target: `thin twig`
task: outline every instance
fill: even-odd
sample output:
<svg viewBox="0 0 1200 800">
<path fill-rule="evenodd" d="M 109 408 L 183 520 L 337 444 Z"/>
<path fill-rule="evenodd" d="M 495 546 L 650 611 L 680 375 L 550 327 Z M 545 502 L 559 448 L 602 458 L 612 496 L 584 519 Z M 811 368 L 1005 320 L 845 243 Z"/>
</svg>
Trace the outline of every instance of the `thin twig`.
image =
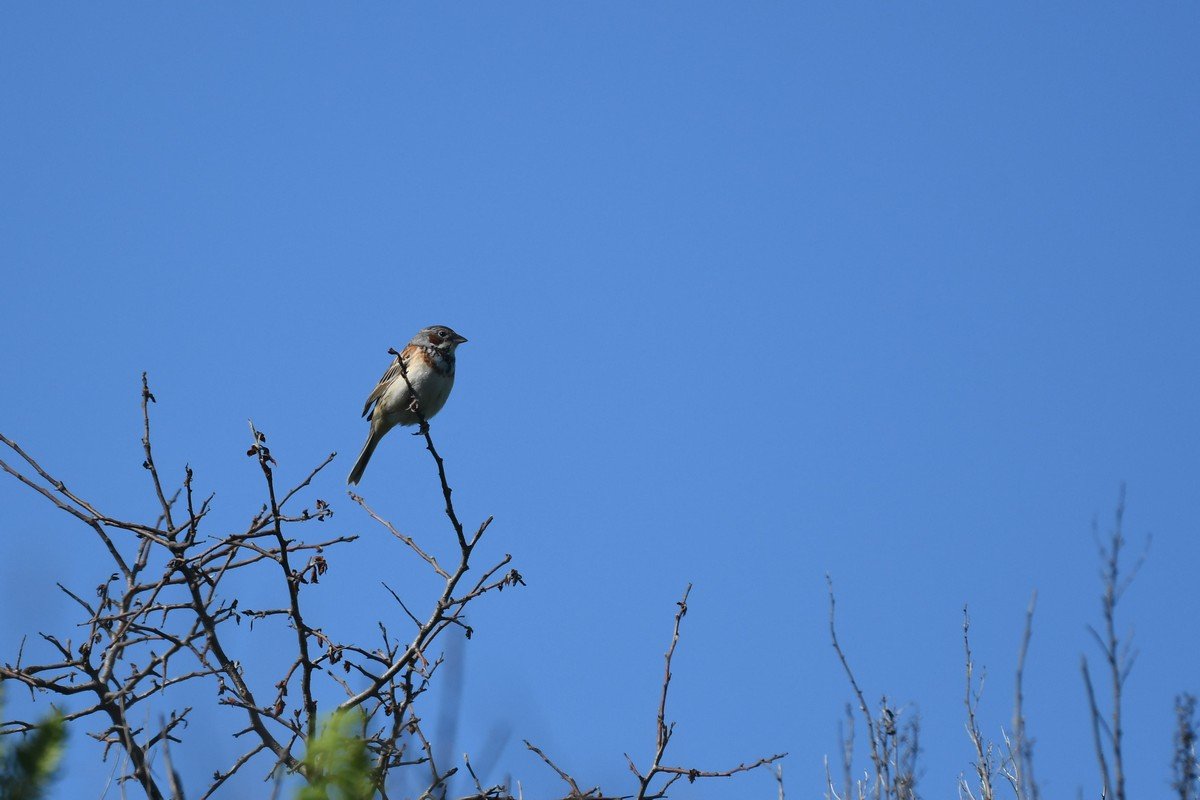
<svg viewBox="0 0 1200 800">
<path fill-rule="evenodd" d="M 839 643 L 836 632 L 835 617 L 836 600 L 831 577 L 827 573 L 826 580 L 828 589 L 829 605 L 829 626 L 832 645 L 843 667 L 855 696 L 858 701 L 859 708 L 867 725 L 871 759 L 878 776 L 882 774 L 885 763 L 881 757 L 878 750 L 875 724 L 864 696 L 855 678 L 846 656 Z"/>
</svg>

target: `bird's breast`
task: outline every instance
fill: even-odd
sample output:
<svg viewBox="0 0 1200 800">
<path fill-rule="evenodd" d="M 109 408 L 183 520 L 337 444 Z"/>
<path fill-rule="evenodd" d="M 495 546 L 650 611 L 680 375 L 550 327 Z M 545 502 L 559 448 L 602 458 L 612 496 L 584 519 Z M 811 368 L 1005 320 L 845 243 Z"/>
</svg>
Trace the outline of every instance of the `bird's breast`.
<svg viewBox="0 0 1200 800">
<path fill-rule="evenodd" d="M 393 424 L 412 425 L 419 423 L 419 417 L 411 411 L 412 395 L 408 387 L 409 383 L 416 393 L 421 413 L 427 420 L 433 417 L 445 405 L 454 381 L 453 373 L 445 374 L 440 373 L 422 360 L 415 359 L 408 365 L 408 384 L 405 383 L 403 376 L 397 376 L 380 399 L 380 405 L 385 415 L 395 420 Z"/>
</svg>

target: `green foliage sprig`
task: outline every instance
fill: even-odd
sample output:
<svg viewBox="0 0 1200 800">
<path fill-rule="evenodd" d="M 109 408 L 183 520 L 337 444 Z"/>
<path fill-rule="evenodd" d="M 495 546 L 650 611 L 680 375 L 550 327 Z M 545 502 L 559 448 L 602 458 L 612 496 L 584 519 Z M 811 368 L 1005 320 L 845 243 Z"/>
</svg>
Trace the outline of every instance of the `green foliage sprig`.
<svg viewBox="0 0 1200 800">
<path fill-rule="evenodd" d="M 308 783 L 296 794 L 296 800 L 370 800 L 376 794 L 376 780 L 365 741 L 360 734 L 363 726 L 362 715 L 354 710 L 336 712 L 327 719 L 318 735 L 310 740 L 303 762 Z"/>
<path fill-rule="evenodd" d="M 34 800 L 44 796 L 55 776 L 63 755 L 66 736 L 66 727 L 61 714 L 55 711 L 22 737 L 14 746 L 4 747 L 7 737 L 0 738 L 0 800 Z"/>
</svg>

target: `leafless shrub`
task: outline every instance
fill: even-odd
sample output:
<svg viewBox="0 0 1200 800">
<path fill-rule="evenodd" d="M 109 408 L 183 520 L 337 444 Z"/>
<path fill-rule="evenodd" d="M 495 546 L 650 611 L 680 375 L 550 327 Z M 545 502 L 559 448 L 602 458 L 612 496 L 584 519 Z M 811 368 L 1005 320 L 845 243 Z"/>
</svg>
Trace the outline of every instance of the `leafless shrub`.
<svg viewBox="0 0 1200 800">
<path fill-rule="evenodd" d="M 833 583 L 828 577 L 830 639 L 851 687 L 856 703 L 846 705 L 846 719 L 839 731 L 839 773 L 836 779 L 828 756 L 825 760 L 825 800 L 889 800 L 916 796 L 919 719 L 910 720 L 911 734 L 896 736 L 899 711 L 883 697 L 878 718 L 873 716 L 837 637 Z M 1137 657 L 1130 635 L 1117 635 L 1116 608 L 1144 563 L 1151 540 L 1130 569 L 1123 566 L 1125 492 L 1122 486 L 1112 531 L 1103 540 L 1092 526 L 1101 564 L 1101 626 L 1086 628 L 1100 649 L 1106 670 L 1110 708 L 1103 712 L 1086 656 L 1080 660 L 1102 786 L 1102 799 L 1126 800 L 1126 774 L 1123 745 L 1122 693 Z M 1038 594 L 1035 590 L 1029 600 L 1017 660 L 1011 730 L 1001 732 L 1003 746 L 988 738 L 979 722 L 979 710 L 986 674 L 975 662 L 970 645 L 970 619 L 964 606 L 963 637 L 965 660 L 965 727 L 974 755 L 971 781 L 960 774 L 958 784 L 959 796 L 971 800 L 995 800 L 998 778 L 1004 779 L 1016 800 L 1040 800 L 1040 789 L 1034 773 L 1033 739 L 1029 736 L 1025 709 L 1024 678 Z M 1180 800 L 1200 800 L 1200 760 L 1196 754 L 1200 725 L 1196 717 L 1197 699 L 1188 693 L 1176 697 L 1172 787 Z M 871 767 L 856 778 L 853 765 L 855 749 L 855 708 L 864 722 Z"/>
<path fill-rule="evenodd" d="M 785 757 L 787 753 L 780 753 L 751 762 L 743 762 L 732 768 L 721 770 L 702 770 L 690 767 L 674 766 L 664 763 L 667 747 L 674 733 L 675 723 L 667 721 L 666 711 L 669 687 L 672 677 L 672 660 L 679 640 L 681 623 L 688 610 L 687 600 L 693 587 L 689 584 L 677 605 L 672 636 L 664 657 L 665 665 L 656 718 L 656 741 L 652 759 L 648 767 L 639 768 L 629 755 L 625 754 L 626 761 L 637 782 L 636 794 L 622 796 L 622 800 L 658 800 L 667 797 L 666 791 L 681 778 L 686 778 L 690 784 L 701 778 L 726 778 L 774 763 Z M 618 800 L 617 796 L 606 795 L 598 786 L 582 792 L 576 780 L 552 761 L 538 748 L 526 741 L 527 748 L 536 754 L 568 784 L 570 791 L 567 798 L 591 798 L 595 800 Z M 782 773 L 777 778 L 782 798 Z"/>
<path fill-rule="evenodd" d="M 276 461 L 264 434 L 251 424 L 248 454 L 260 465 L 265 501 L 245 528 L 235 533 L 209 533 L 206 526 L 213 495 L 197 500 L 192 469 L 185 468 L 181 489 L 168 496 L 153 455 L 149 407 L 155 401 L 144 375 L 141 394 L 144 463 L 160 513 L 151 522 L 116 519 L 67 487 L 13 441 L 0 435 L 0 440 L 27 465 L 26 472 L 0 460 L 0 467 L 90 528 L 107 549 L 114 570 L 94 588 L 94 598 L 58 585 L 85 613 L 85 635 L 79 640 L 42 633 L 57 658 L 39 663 L 26 663 L 21 655 L 0 667 L 0 679 L 18 682 L 41 694 L 87 698 L 66 720 L 103 719 L 91 735 L 104 746 L 105 757 L 116 746 L 128 760 L 123 780 L 135 781 L 153 799 L 182 796 L 170 769 L 167 784 L 150 769 L 153 754 L 179 742 L 193 706 L 171 705 L 184 684 L 208 683 L 218 703 L 242 715 L 244 750 L 227 768 L 216 772 L 198 795 L 207 798 L 252 761 L 303 774 L 302 752 L 318 725 L 316 681 L 332 682 L 344 695 L 338 710 L 360 709 L 380 791 L 392 769 L 417 763 L 430 766 L 429 793 L 453 772 L 435 768 L 414 702 L 424 693 L 439 662 L 430 647 L 451 626 L 471 632 L 464 615 L 469 605 L 486 594 L 523 584 L 508 555 L 486 568 L 475 582 L 464 582 L 475 549 L 491 523 L 490 517 L 469 534 L 456 517 L 443 465 L 425 426 L 425 444 L 437 463 L 449 520 L 458 544 L 457 562 L 444 568 L 412 539 L 367 510 L 445 582 L 439 596 L 419 618 L 393 593 L 412 626 L 412 633 L 398 635 L 380 621 L 380 640 L 372 645 L 350 642 L 315 624 L 304 611 L 305 587 L 318 583 L 329 567 L 330 549 L 354 541 L 355 536 L 333 535 L 304 540 L 296 535 L 331 519 L 334 507 L 318 498 L 296 509 L 302 492 L 333 457 L 332 453 L 287 491 L 277 488 Z M 253 652 L 235 652 L 229 626 L 282 621 L 295 634 L 291 664 L 280 675 L 263 675 Z M 276 607 L 249 609 L 234 595 L 222 591 L 239 572 L 260 583 L 275 581 L 281 601 Z M 160 725 L 146 730 L 134 714 L 150 701 L 169 707 Z M 29 723 L 8 720 L 0 732 L 24 731 Z"/>
</svg>

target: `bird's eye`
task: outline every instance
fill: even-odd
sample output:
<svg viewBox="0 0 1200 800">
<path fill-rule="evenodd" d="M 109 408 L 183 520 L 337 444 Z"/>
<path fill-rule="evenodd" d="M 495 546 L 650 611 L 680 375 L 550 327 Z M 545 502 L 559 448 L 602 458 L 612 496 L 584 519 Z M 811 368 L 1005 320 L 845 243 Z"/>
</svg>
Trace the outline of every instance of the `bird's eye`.
<svg viewBox="0 0 1200 800">
<path fill-rule="evenodd" d="M 447 329 L 440 329 L 439 334 L 444 338 L 448 338 L 450 335 L 450 331 Z"/>
</svg>

